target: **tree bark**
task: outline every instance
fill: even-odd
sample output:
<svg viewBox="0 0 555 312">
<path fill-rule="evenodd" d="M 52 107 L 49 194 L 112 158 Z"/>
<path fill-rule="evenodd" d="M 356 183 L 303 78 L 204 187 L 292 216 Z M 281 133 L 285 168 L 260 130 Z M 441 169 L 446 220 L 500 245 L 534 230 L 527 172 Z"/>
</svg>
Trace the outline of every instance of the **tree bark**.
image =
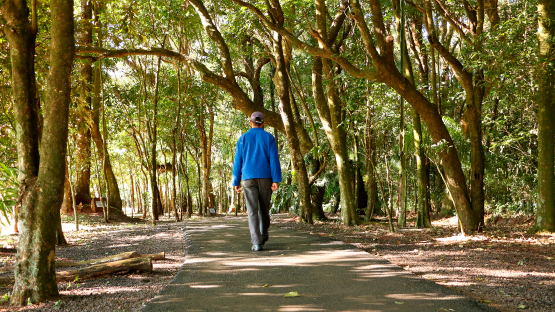
<svg viewBox="0 0 555 312">
<path fill-rule="evenodd" d="M 375 162 L 374 141 L 373 135 L 374 136 L 372 123 L 373 121 L 373 103 L 371 102 L 371 98 L 369 90 L 371 86 L 367 86 L 367 111 L 366 120 L 365 143 L 365 150 L 366 154 L 365 163 L 367 178 L 366 182 L 367 194 L 368 192 L 367 208 L 365 216 L 365 221 L 370 221 L 374 212 L 376 205 L 378 195 L 377 192 L 378 187 L 375 174 L 374 166 Z"/>
<path fill-rule="evenodd" d="M 484 204 L 485 198 L 484 189 L 485 157 L 483 145 L 482 116 L 482 106 L 486 91 L 486 81 L 483 67 L 474 70 L 468 69 L 445 47 L 441 43 L 436 33 L 432 32 L 429 40 L 431 44 L 450 65 L 455 75 L 465 92 L 465 99 L 466 105 L 465 120 L 468 124 L 471 148 L 470 197 L 472 208 L 477 215 L 479 223 L 483 225 L 484 221 Z M 436 7 L 439 13 L 461 37 L 461 41 L 467 43 L 475 53 L 481 53 L 483 49 L 480 37 L 483 33 L 485 18 L 485 1 L 478 1 L 476 8 L 470 6 L 467 2 L 463 2 L 469 21 L 469 31 L 468 35 L 450 14 L 447 7 L 435 1 Z M 496 27 L 499 22 L 499 17 L 497 13 L 497 1 L 488 1 L 488 14 L 492 23 L 492 28 Z M 429 0 L 425 0 L 429 11 L 425 15 L 431 15 Z M 433 23 L 428 21 L 427 26 L 429 34 Z"/>
<path fill-rule="evenodd" d="M 110 198 L 107 199 L 111 206 L 121 210 L 122 208 L 122 203 L 118 184 L 111 165 L 109 154 L 104 155 L 105 148 L 105 144 L 100 131 L 100 121 L 101 101 L 100 95 L 102 86 L 101 71 L 101 60 L 98 60 L 94 72 L 94 95 L 92 100 L 93 112 L 93 116 L 91 126 L 91 135 L 96 145 L 99 160 L 103 160 L 104 174 L 106 178 L 107 187 L 109 190 Z M 99 25 L 99 40 L 98 44 L 101 45 L 102 43 L 101 27 Z"/>
<path fill-rule="evenodd" d="M 89 60 L 83 60 L 79 67 L 79 71 L 82 78 L 81 82 L 80 95 L 82 103 L 78 106 L 76 143 L 75 155 L 76 177 L 74 189 L 75 191 L 76 204 L 83 203 L 91 203 L 90 191 L 91 153 L 91 132 L 87 122 L 86 118 L 90 113 L 92 98 L 90 94 L 89 87 L 93 82 L 93 76 L 92 65 Z M 92 46 L 93 41 L 92 26 L 92 2 L 89 0 L 80 0 L 81 4 L 81 27 L 78 38 L 79 45 Z"/>
<path fill-rule="evenodd" d="M 157 153 L 156 149 L 157 143 L 157 134 L 158 102 L 158 96 L 160 72 L 161 57 L 158 57 L 156 77 L 153 98 L 153 102 L 152 125 L 148 124 L 148 130 L 151 152 L 150 178 L 150 182 L 152 195 L 152 223 L 154 226 L 159 218 L 159 213 L 162 208 L 162 203 L 160 197 L 160 193 L 158 185 L 157 170 Z"/>
<path fill-rule="evenodd" d="M 399 191 L 398 220 L 398 227 L 402 228 L 406 227 L 407 199 L 407 190 L 408 186 L 407 181 L 407 174 L 406 169 L 407 165 L 405 149 L 405 101 L 401 96 L 400 105 L 400 122 L 399 145 L 400 171 Z M 407 76 L 407 68 L 409 69 L 408 72 L 412 73 L 412 69 L 409 62 L 408 52 L 406 47 L 405 28 L 405 22 L 404 3 L 399 0 L 392 1 L 395 11 L 396 23 L 396 27 L 399 34 L 398 39 L 400 46 L 400 59 L 401 63 L 400 70 L 402 72 Z M 414 83 L 414 79 L 412 79 L 413 85 Z"/>
<path fill-rule="evenodd" d="M 25 0 L 7 0 L 2 7 L 2 15 L 6 22 L 4 32 L 8 40 L 10 47 L 11 74 L 14 106 L 13 108 L 17 141 L 18 165 L 20 172 L 19 178 L 25 186 L 27 179 L 34 179 L 38 173 L 39 167 L 39 142 L 40 138 L 39 119 L 39 100 L 36 96 L 35 71 L 34 54 L 35 56 L 36 16 L 33 17 L 34 25 L 29 22 L 29 10 Z"/>
<path fill-rule="evenodd" d="M 62 227 L 61 216 L 61 212 L 59 209 L 58 211 L 56 231 L 56 245 L 59 246 L 65 246 L 69 244 L 65 238 Z"/>
<path fill-rule="evenodd" d="M 294 116 L 291 108 L 290 87 L 290 82 L 288 77 L 284 52 L 282 36 L 274 32 L 273 48 L 276 70 L 273 80 L 278 94 L 279 102 L 279 108 L 285 129 L 297 181 L 297 185 L 301 210 L 301 218 L 308 223 L 313 223 L 313 216 L 310 198 L 311 193 L 306 166 L 304 160 L 299 141 L 299 132 L 294 122 Z M 283 13 L 278 0 L 272 0 L 271 7 L 276 13 L 280 22 L 283 23 Z"/>
<path fill-rule="evenodd" d="M 555 94 L 554 90 L 555 82 L 555 62 L 554 58 L 555 52 L 553 41 L 555 34 L 555 2 L 548 0 L 539 0 L 538 5 L 538 30 L 539 52 L 539 61 L 537 69 L 537 79 L 539 87 L 538 94 L 538 110 L 537 114 L 538 122 L 538 205 L 536 219 L 536 227 L 540 230 L 544 230 L 555 231 L 555 187 L 554 156 L 555 114 Z"/>
<path fill-rule="evenodd" d="M 24 305 L 30 297 L 31 302 L 44 301 L 58 296 L 54 265 L 56 234 L 52 227 L 59 223 L 59 211 L 63 198 L 65 166 L 65 158 L 68 128 L 68 117 L 71 87 L 71 74 L 73 62 L 74 46 L 73 3 L 67 0 L 54 0 L 50 2 L 52 27 L 51 34 L 50 66 L 44 113 L 44 124 L 42 142 L 40 149 L 41 160 L 38 169 L 38 174 L 25 180 L 21 214 L 22 228 L 16 257 L 15 280 L 11 301 L 12 305 Z M 6 2 L 2 9 L 7 22 L 5 29 L 9 38 L 14 36 L 26 38 L 28 14 L 26 1 L 10 1 Z M 30 84 L 28 66 L 21 73 L 19 68 L 21 60 L 32 61 L 32 56 L 14 50 L 21 38 L 18 38 L 10 50 L 12 54 L 12 69 L 22 74 L 13 85 L 15 98 L 21 93 L 20 87 L 34 87 Z M 21 155 L 19 159 L 24 161 L 20 163 L 21 169 L 35 168 L 37 159 L 28 155 Z M 33 53 L 30 42 L 26 40 L 25 53 Z M 32 155 L 36 153 L 36 145 L 27 145 Z M 20 123 L 19 130 L 27 123 L 15 120 Z M 18 133 L 18 142 L 22 143 L 21 138 L 22 134 Z M 34 117 L 30 114 L 24 120 Z M 36 14 L 32 21 L 36 24 Z M 23 107 L 29 107 L 29 102 Z"/>
<path fill-rule="evenodd" d="M 331 60 L 315 57 L 313 62 L 312 77 L 312 86 L 314 99 L 318 113 L 327 137 L 334 152 L 339 180 L 339 184 L 341 195 L 341 218 L 345 225 L 358 224 L 360 221 L 357 212 L 357 204 L 355 198 L 355 192 L 352 183 L 352 174 L 349 161 L 345 130 L 342 125 L 343 121 L 341 100 L 338 96 L 338 92 L 336 84 L 334 67 Z M 342 25 L 345 17 L 345 10 L 348 5 L 348 1 L 343 1 L 330 30 L 328 30 L 327 23 L 327 8 L 324 0 L 318 0 L 315 2 L 316 8 L 316 20 L 319 36 L 329 45 L 333 44 Z M 324 91 L 324 87 L 323 76 L 327 81 L 326 91 Z"/>
<path fill-rule="evenodd" d="M 431 227 L 431 222 L 429 208 L 428 175 L 428 171 L 425 165 L 425 157 L 422 146 L 422 128 L 420 116 L 417 111 L 413 109 L 412 113 L 414 144 L 415 149 L 414 154 L 416 163 L 417 179 L 417 201 L 416 208 L 417 214 L 416 227 Z M 416 15 L 412 19 L 410 28 L 411 36 L 409 37 L 412 49 L 415 55 L 419 66 L 421 89 L 429 90 L 429 76 L 428 55 L 426 49 L 422 43 L 422 22 Z M 405 67 L 405 72 L 409 74 L 410 80 L 415 83 L 414 75 L 411 66 L 409 56 L 405 57 L 408 61 Z M 433 94 L 436 94 L 435 83 L 435 70 L 434 68 L 433 83 L 434 85 Z"/>
<path fill-rule="evenodd" d="M 213 202 L 211 199 L 212 195 L 212 187 L 210 177 L 212 162 L 211 156 L 213 135 L 214 121 L 215 114 L 213 112 L 211 108 L 208 108 L 209 125 L 209 129 L 207 134 L 205 123 L 205 112 L 203 111 L 198 115 L 197 124 L 200 134 L 201 161 L 202 173 L 202 180 L 203 210 L 206 215 L 210 206 L 213 208 Z M 204 105 L 207 103 L 202 103 L 200 110 L 205 110 Z"/>
<path fill-rule="evenodd" d="M 71 187 L 69 179 L 68 168 L 68 164 L 66 159 L 65 171 L 64 188 L 64 195 L 61 210 L 64 213 L 70 213 L 72 210 L 72 203 L 73 205 L 72 198 Z"/>
</svg>

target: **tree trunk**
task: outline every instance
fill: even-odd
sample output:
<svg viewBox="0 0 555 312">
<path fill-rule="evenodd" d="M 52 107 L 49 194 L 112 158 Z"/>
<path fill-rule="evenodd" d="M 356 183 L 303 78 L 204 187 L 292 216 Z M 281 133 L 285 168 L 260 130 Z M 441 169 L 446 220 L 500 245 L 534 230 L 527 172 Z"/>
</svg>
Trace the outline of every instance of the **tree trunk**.
<svg viewBox="0 0 555 312">
<path fill-rule="evenodd" d="M 201 160 L 202 174 L 202 209 L 205 215 L 208 213 L 208 207 L 213 205 L 211 200 L 212 192 L 212 186 L 210 180 L 210 175 L 212 163 L 211 155 L 213 135 L 214 119 L 215 115 L 209 107 L 209 129 L 208 134 L 206 133 L 205 122 L 205 112 L 200 113 L 198 117 L 197 124 L 199 129 L 200 135 Z M 200 109 L 204 110 L 204 106 Z"/>
<path fill-rule="evenodd" d="M 131 205 L 131 212 L 133 218 L 133 216 L 136 204 L 135 197 L 135 183 L 133 174 L 131 172 L 130 177 L 130 188 L 131 202 L 130 207 Z"/>
<path fill-rule="evenodd" d="M 370 86 L 367 84 L 367 103 L 365 139 L 365 150 L 366 154 L 365 161 L 366 172 L 367 176 L 366 185 L 368 195 L 367 208 L 365 216 L 365 221 L 370 221 L 374 213 L 377 201 L 377 193 L 378 187 L 375 174 L 374 166 L 375 162 L 373 124 L 373 103 L 370 94 Z"/>
<path fill-rule="evenodd" d="M 76 162 L 75 165 L 77 169 L 76 171 L 75 192 L 75 200 L 79 203 L 89 203 L 92 201 L 90 193 L 90 173 L 91 171 L 90 166 L 91 152 L 90 148 L 91 142 L 91 132 L 90 130 L 84 121 L 78 121 L 78 130 L 87 126 L 86 130 L 80 130 L 77 134 L 75 157 Z"/>
<path fill-rule="evenodd" d="M 59 211 L 63 198 L 66 147 L 68 128 L 68 117 L 71 87 L 71 74 L 74 52 L 73 2 L 65 0 L 54 0 L 50 2 L 52 24 L 51 33 L 50 67 L 44 112 L 44 126 L 40 153 L 41 157 L 37 175 L 36 166 L 39 162 L 36 157 L 37 145 L 30 144 L 22 137 L 30 118 L 34 118 L 31 108 L 32 97 L 27 97 L 25 104 L 19 96 L 35 90 L 29 77 L 33 73 L 28 71 L 33 63 L 34 43 L 28 23 L 28 11 L 26 1 L 8 1 L 1 8 L 6 21 L 5 32 L 10 41 L 12 62 L 14 98 L 16 106 L 21 105 L 18 110 L 25 109 L 27 116 L 18 114 L 16 120 L 18 131 L 18 152 L 23 152 L 20 156 L 20 168 L 25 176 L 21 215 L 22 226 L 16 258 L 15 282 L 10 302 L 14 305 L 24 305 L 27 301 L 36 302 L 44 301 L 58 296 L 54 262 L 56 237 L 53 224 L 59 224 Z M 31 89 L 24 92 L 18 89 L 23 87 Z M 33 14 L 33 24 L 36 25 L 36 15 Z M 27 149 L 20 146 L 26 144 Z M 28 175 L 31 171 L 35 176 Z"/>
<path fill-rule="evenodd" d="M 555 2 L 547 0 L 539 0 L 538 5 L 538 11 L 539 15 L 538 19 L 539 63 L 537 69 L 537 78 L 539 87 L 538 94 L 538 110 L 537 114 L 538 122 L 538 206 L 536 218 L 536 227 L 540 230 L 544 230 L 555 231 L 555 188 L 554 155 L 555 115 L 555 96 L 554 92 L 555 78 L 555 71 L 554 48 L 553 39 L 555 35 L 555 25 L 553 22 L 555 19 Z"/>
<path fill-rule="evenodd" d="M 482 117 L 481 113 L 483 100 L 484 86 L 485 82 L 482 75 L 478 74 L 481 77 L 474 87 L 472 91 L 467 90 L 467 114 L 469 127 L 471 148 L 471 173 L 469 185 L 470 185 L 470 195 L 473 210 L 476 212 L 480 223 L 484 225 L 484 200 L 485 202 L 484 187 L 485 159 L 483 144 Z"/>
<path fill-rule="evenodd" d="M 276 64 L 276 72 L 273 81 L 276 86 L 279 99 L 279 108 L 285 128 L 286 135 L 288 140 L 291 156 L 295 171 L 295 175 L 297 179 L 298 190 L 301 209 L 301 216 L 302 220 L 308 223 L 313 223 L 313 216 L 310 198 L 311 193 L 306 166 L 301 151 L 296 127 L 295 126 L 293 113 L 291 108 L 290 89 L 290 84 L 287 72 L 283 46 L 283 39 L 281 35 L 274 33 L 273 51 Z M 282 15 L 281 9 L 277 0 L 272 0 L 272 3 Z"/>
<path fill-rule="evenodd" d="M 401 96 L 400 103 L 400 122 L 399 145 L 400 170 L 399 193 L 398 218 L 398 227 L 402 228 L 406 227 L 407 199 L 407 187 L 408 189 L 407 181 L 405 143 L 405 101 Z M 400 58 L 401 64 L 400 71 L 405 73 L 407 76 L 405 65 L 408 64 L 408 52 L 406 47 L 405 28 L 405 23 L 404 2 L 399 0 L 392 2 L 395 8 L 396 22 L 397 29 L 399 34 L 398 38 L 400 45 Z"/>
<path fill-rule="evenodd" d="M 424 164 L 424 154 L 422 150 L 422 133 L 420 117 L 417 112 L 413 109 L 413 130 L 415 150 L 414 155 L 415 155 L 417 176 L 417 216 L 416 227 L 421 228 L 428 228 L 432 227 L 429 211 L 429 198 L 427 189 L 428 179 L 427 171 Z"/>
<path fill-rule="evenodd" d="M 422 128 L 420 116 L 416 110 L 412 109 L 412 114 L 414 145 L 415 149 L 414 153 L 416 164 L 416 173 L 417 177 L 416 190 L 416 208 L 417 214 L 416 227 L 431 227 L 431 222 L 429 213 L 428 172 L 425 163 L 425 157 L 422 146 Z M 410 30 L 412 36 L 409 37 L 412 49 L 417 56 L 416 60 L 419 65 L 420 79 L 421 89 L 428 90 L 429 82 L 429 71 L 427 50 L 423 48 L 422 39 L 422 21 L 417 17 L 413 17 Z M 408 57 L 408 50 L 404 57 L 407 61 L 405 65 L 405 72 L 414 86 L 415 80 L 409 56 Z M 435 67 L 433 70 L 433 94 L 437 95 L 435 85 Z M 433 60 L 432 65 L 435 66 L 435 60 Z M 438 100 L 434 100 L 436 104 Z"/>
<path fill-rule="evenodd" d="M 402 228 L 406 227 L 406 217 L 407 209 L 406 205 L 407 201 L 407 176 L 406 167 L 405 140 L 405 116 L 404 99 L 401 98 L 401 102 L 400 109 L 401 110 L 400 117 L 399 147 L 400 169 L 399 192 L 398 219 L 398 227 Z"/>
<path fill-rule="evenodd" d="M 180 123 L 180 118 L 182 106 L 181 103 L 181 68 L 182 67 L 178 66 L 177 71 L 177 80 L 178 86 L 177 90 L 178 102 L 178 111 L 175 124 L 172 133 L 172 186 L 173 198 L 174 216 L 177 223 L 180 219 L 178 212 L 178 205 L 180 210 L 182 206 L 181 196 L 181 191 L 179 195 L 177 193 L 176 177 L 177 171 L 178 166 L 177 165 L 177 135 Z M 179 200 L 175 199 L 179 196 Z M 181 47 L 181 40 L 180 42 L 180 49 Z M 176 201 L 178 202 L 176 206 Z"/>
<path fill-rule="evenodd" d="M 112 168 L 109 153 L 106 153 L 104 168 L 104 173 L 106 176 L 107 187 L 109 190 L 110 197 L 108 200 L 112 208 L 117 208 L 120 210 L 122 209 L 123 205 L 120 194 L 118 183 Z M 104 159 L 104 142 L 101 134 L 97 124 L 93 124 L 91 129 L 92 137 L 96 145 L 98 154 L 99 154 L 99 159 Z"/>
<path fill-rule="evenodd" d="M 102 120 L 102 135 L 104 140 L 103 149 L 102 168 L 104 180 L 105 185 L 107 186 L 106 191 L 106 199 L 107 197 L 106 205 L 103 204 L 104 221 L 107 222 L 110 220 L 110 206 L 111 202 L 110 197 L 110 187 L 108 187 L 108 178 L 106 173 L 106 169 L 108 150 L 107 148 L 108 144 L 108 135 L 107 128 L 105 110 L 106 112 L 106 106 L 103 99 L 101 104 Z M 122 209 L 122 205 L 120 203 L 120 210 Z M 121 197 L 117 196 L 119 197 L 121 202 Z M 99 67 L 100 69 L 100 62 Z"/>
<path fill-rule="evenodd" d="M 68 243 L 63 233 L 62 226 L 60 211 L 58 211 L 57 223 L 56 232 L 56 245 L 60 246 L 64 246 L 68 245 Z"/>
<path fill-rule="evenodd" d="M 311 200 L 313 207 L 313 218 L 317 220 L 327 220 L 327 217 L 325 215 L 323 208 L 325 192 L 326 189 L 324 185 L 323 187 L 317 186 L 313 186 L 315 190 L 311 193 Z"/>
<path fill-rule="evenodd" d="M 64 195 L 62 204 L 61 209 L 62 212 L 66 214 L 71 212 L 72 210 L 72 197 L 70 181 L 69 182 L 68 166 L 67 159 L 66 162 L 65 168 L 64 185 Z"/>
<path fill-rule="evenodd" d="M 331 60 L 315 57 L 313 62 L 312 87 L 314 99 L 318 113 L 327 137 L 335 156 L 339 181 L 339 185 L 341 194 L 341 218 L 345 225 L 358 224 L 360 221 L 356 211 L 357 205 L 354 190 L 352 183 L 352 175 L 349 161 L 345 130 L 342 125 L 343 122 L 341 101 L 338 94 L 335 77 L 335 71 Z M 334 42 L 338 32 L 330 31 L 330 36 L 328 36 L 327 18 L 327 10 L 325 1 L 316 1 L 316 20 L 319 36 L 329 44 Z M 344 12 L 336 18 L 337 24 L 333 25 L 342 25 L 344 18 Z M 324 91 L 324 82 L 322 77 L 325 77 L 327 84 L 326 91 Z"/>
<path fill-rule="evenodd" d="M 93 114 L 91 126 L 91 135 L 96 145 L 99 160 L 104 160 L 103 163 L 105 179 L 109 190 L 110 198 L 107 199 L 111 206 L 121 210 L 122 208 L 122 203 L 118 184 L 112 169 L 110 158 L 108 152 L 104 156 L 105 144 L 100 131 L 100 120 L 101 100 L 100 96 L 102 84 L 101 77 L 101 60 L 98 61 L 95 67 L 94 78 Z M 99 29 L 99 45 L 101 45 L 102 41 L 101 31 Z M 103 197 L 101 193 L 99 197 Z"/>
<path fill-rule="evenodd" d="M 155 88 L 153 96 L 153 103 L 152 124 L 151 126 L 149 122 L 148 130 L 150 143 L 151 153 L 150 178 L 151 189 L 152 195 L 152 225 L 155 225 L 157 220 L 159 219 L 159 211 L 162 209 L 161 204 L 160 194 L 158 185 L 157 170 L 157 153 L 156 149 L 157 143 L 157 129 L 158 96 L 160 72 L 161 57 L 158 57 L 156 77 L 155 84 Z"/>
<path fill-rule="evenodd" d="M 90 189 L 91 159 L 91 132 L 86 117 L 90 113 L 92 98 L 90 94 L 89 87 L 93 82 L 93 76 L 92 65 L 89 60 L 82 60 L 78 70 L 81 76 L 81 85 L 79 91 L 82 102 L 78 107 L 76 145 L 75 157 L 76 177 L 74 189 L 75 189 L 75 197 L 78 204 L 83 202 L 86 203 L 91 203 Z M 92 25 L 92 2 L 89 0 L 80 0 L 81 4 L 81 31 L 78 36 L 78 41 L 80 45 L 87 46 L 92 46 L 93 42 Z"/>
<path fill-rule="evenodd" d="M 198 210 L 197 215 L 202 216 L 205 214 L 204 207 L 202 189 L 203 182 L 202 181 L 202 176 L 201 165 L 197 160 L 197 172 L 198 190 L 197 194 L 198 204 Z"/>
<path fill-rule="evenodd" d="M 29 11 L 27 7 L 27 1 L 21 0 L 6 0 L 1 9 L 5 22 L 4 31 L 10 46 L 11 78 L 14 106 L 13 108 L 17 141 L 18 165 L 20 171 L 19 180 L 23 180 L 26 186 L 28 179 L 35 179 L 39 169 L 39 149 L 40 134 L 39 123 L 40 118 L 39 101 L 36 95 L 34 55 L 35 56 L 36 14 L 33 18 L 33 26 L 29 20 Z"/>
</svg>

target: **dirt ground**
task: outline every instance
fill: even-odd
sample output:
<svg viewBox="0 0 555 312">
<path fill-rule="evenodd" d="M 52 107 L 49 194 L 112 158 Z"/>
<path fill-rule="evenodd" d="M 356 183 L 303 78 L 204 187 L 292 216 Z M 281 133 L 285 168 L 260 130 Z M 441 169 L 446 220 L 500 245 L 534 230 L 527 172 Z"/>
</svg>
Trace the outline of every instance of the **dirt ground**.
<svg viewBox="0 0 555 312">
<path fill-rule="evenodd" d="M 59 300 L 17 308 L 9 307 L 5 301 L 12 290 L 12 284 L 0 285 L 0 311 L 89 311 L 93 312 L 108 311 L 139 311 L 166 285 L 171 281 L 185 260 L 186 246 L 183 234 L 183 222 L 177 223 L 168 218 L 162 218 L 155 226 L 138 219 L 120 218 L 119 222 L 104 223 L 101 214 L 85 214 L 80 216 L 80 231 L 63 231 L 69 246 L 56 246 L 56 261 L 77 261 L 101 258 L 129 251 L 136 251 L 142 254 L 165 252 L 166 260 L 153 261 L 153 272 L 123 272 L 99 278 L 81 279 L 71 282 L 58 282 Z M 0 235 L 0 247 L 14 247 L 17 243 L 17 235 Z M 0 267 L 14 264 L 14 253 L 0 252 Z M 72 223 L 73 217 L 67 217 L 63 226 L 74 230 Z M 64 267 L 59 270 L 67 270 L 71 268 Z"/>
<path fill-rule="evenodd" d="M 497 218 L 488 222 L 482 233 L 470 236 L 461 236 L 457 230 L 455 217 L 436 217 L 430 229 L 415 229 L 410 221 L 408 229 L 399 229 L 394 233 L 389 232 L 386 220 L 378 220 L 360 226 L 346 227 L 336 221 L 337 216 L 332 216 L 327 222 L 316 221 L 314 225 L 299 223 L 297 218 L 285 218 L 273 219 L 276 225 L 347 242 L 390 261 L 417 275 L 458 291 L 501 311 L 555 311 L 555 234 L 527 234 L 527 230 L 533 225 L 535 219 L 528 217 L 520 217 L 509 219 Z"/>
<path fill-rule="evenodd" d="M 390 233 L 385 220 L 378 220 L 355 227 L 346 227 L 337 222 L 337 216 L 331 216 L 327 222 L 318 221 L 313 225 L 299 223 L 298 219 L 283 215 L 275 215 L 272 221 L 274 225 L 306 232 L 347 242 L 376 255 L 381 256 L 415 274 L 456 290 L 502 311 L 555 311 L 555 234 L 525 234 L 533 224 L 533 218 L 522 217 L 510 219 L 497 219 L 484 229 L 483 233 L 466 237 L 458 235 L 455 217 L 435 218 L 432 229 L 413 229 L 409 221 L 409 228 Z M 57 260 L 82 260 L 99 258 L 128 251 L 136 251 L 142 254 L 166 252 L 166 260 L 153 262 L 153 272 L 124 272 L 106 277 L 59 283 L 60 300 L 19 308 L 9 308 L 5 302 L 0 307 L 1 311 L 140 311 L 174 276 L 185 260 L 186 245 L 183 236 L 183 222 L 177 223 L 164 218 L 154 226 L 136 219 L 104 224 L 100 215 L 81 215 L 81 231 L 64 231 L 69 245 L 55 249 Z M 9 248 L 17 245 L 17 235 L 0 235 L 0 247 Z M 0 252 L 0 266 L 14 265 L 14 253 Z M 0 302 L 8 298 L 12 288 L 11 284 L 0 285 Z M 65 226 L 71 229 L 71 218 L 67 217 Z"/>
</svg>

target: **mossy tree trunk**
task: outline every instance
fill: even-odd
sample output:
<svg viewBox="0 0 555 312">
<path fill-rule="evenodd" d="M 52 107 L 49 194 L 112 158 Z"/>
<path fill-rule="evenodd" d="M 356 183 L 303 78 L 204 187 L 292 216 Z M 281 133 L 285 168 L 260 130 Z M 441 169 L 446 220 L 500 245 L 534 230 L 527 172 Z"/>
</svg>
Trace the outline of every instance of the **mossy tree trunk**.
<svg viewBox="0 0 555 312">
<path fill-rule="evenodd" d="M 93 115 L 91 127 L 91 135 L 97 147 L 98 158 L 102 161 L 106 183 L 108 184 L 106 186 L 109 190 L 110 198 L 108 198 L 109 206 L 122 210 L 122 202 L 118 183 L 112 168 L 110 158 L 105 147 L 105 143 L 100 130 L 100 113 L 102 108 L 101 97 L 102 80 L 101 73 L 101 60 L 99 59 L 96 64 L 94 71 L 94 81 L 92 105 L 93 107 Z M 98 11 L 96 12 L 97 22 L 98 41 L 97 45 L 102 46 L 102 26 L 98 19 Z M 101 193 L 99 197 L 103 197 Z"/>
<path fill-rule="evenodd" d="M 80 102 L 78 106 L 75 159 L 76 177 L 74 188 L 75 194 L 76 205 L 83 202 L 87 203 L 91 202 L 90 188 L 91 170 L 91 131 L 87 121 L 91 108 L 92 98 L 90 88 L 93 82 L 93 72 L 92 65 L 90 60 L 82 60 L 78 68 L 79 73 L 81 77 L 81 84 L 79 90 Z M 81 22 L 78 33 L 78 41 L 80 45 L 92 46 L 93 42 L 92 23 L 92 0 L 80 0 L 81 8 Z"/>
<path fill-rule="evenodd" d="M 537 69 L 537 79 L 539 87 L 538 94 L 538 158 L 538 206 L 536 218 L 536 226 L 541 230 L 555 231 L 555 187 L 554 154 L 555 116 L 555 60 L 554 45 L 553 40 L 555 36 L 555 2 L 550 0 L 540 0 L 538 3 L 538 30 L 539 52 L 539 63 Z"/>
<path fill-rule="evenodd" d="M 74 51 L 73 2 L 66 0 L 54 0 L 50 2 L 52 24 L 51 35 L 50 66 L 45 106 L 43 107 L 44 119 L 42 141 L 39 154 L 38 137 L 38 116 L 34 78 L 34 37 L 36 33 L 36 14 L 33 14 L 33 23 L 28 22 L 29 13 L 27 2 L 22 0 L 9 0 L 4 3 L 2 10 L 6 23 L 4 30 L 11 46 L 12 80 L 15 103 L 14 107 L 17 126 L 18 152 L 19 166 L 21 170 L 22 185 L 21 230 L 15 269 L 15 282 L 11 299 L 12 305 L 24 305 L 27 301 L 36 302 L 44 301 L 58 296 L 58 292 L 55 274 L 55 256 L 56 228 L 59 221 L 59 211 L 63 198 L 66 148 L 68 128 L 68 117 L 71 87 L 71 75 Z M 36 13 L 36 2 L 32 3 L 33 12 Z"/>
<path fill-rule="evenodd" d="M 429 210 L 429 196 L 428 187 L 429 181 L 427 169 L 425 164 L 426 156 L 423 151 L 422 142 L 423 137 L 422 132 L 421 118 L 417 111 L 413 109 L 412 116 L 414 143 L 415 148 L 414 153 L 416 163 L 417 179 L 417 214 L 416 227 L 432 227 Z M 429 76 L 428 56 L 426 48 L 422 43 L 422 22 L 419 16 L 413 16 L 412 19 L 408 37 L 411 49 L 416 56 L 415 59 L 420 75 L 420 84 L 421 89 L 428 90 L 429 84 Z M 404 70 L 410 75 L 413 85 L 415 81 L 409 57 Z"/>
<path fill-rule="evenodd" d="M 407 181 L 407 162 L 405 150 L 405 101 L 401 96 L 400 105 L 400 117 L 399 148 L 400 170 L 399 192 L 398 219 L 398 227 L 402 228 L 406 227 L 407 201 L 407 190 L 408 186 Z M 398 41 L 400 44 L 400 62 L 401 64 L 400 71 L 405 73 L 405 75 L 411 79 L 412 77 L 407 76 L 407 72 L 406 68 L 410 69 L 408 53 L 406 45 L 405 30 L 405 18 L 404 5 L 401 0 L 396 0 L 392 2 L 395 10 L 396 23 L 396 27 L 399 34 Z M 412 83 L 414 84 L 414 79 L 412 79 Z M 408 71 L 412 74 L 412 70 Z"/>
<path fill-rule="evenodd" d="M 313 215 L 310 197 L 311 193 L 306 166 L 301 150 L 298 131 L 291 106 L 290 89 L 290 85 L 284 52 L 284 41 L 281 35 L 274 33 L 273 48 L 273 52 L 275 60 L 276 71 L 272 80 L 275 84 L 279 100 L 279 108 L 283 122 L 289 146 L 296 177 L 300 204 L 301 208 L 301 216 L 302 220 L 308 223 L 313 223 Z M 272 0 L 271 3 L 267 3 L 278 23 L 284 24 L 284 15 L 278 0 Z"/>
<path fill-rule="evenodd" d="M 365 124 L 366 124 L 364 145 L 365 147 L 365 165 L 367 178 L 366 183 L 366 188 L 368 195 L 367 204 L 367 208 L 365 216 L 365 221 L 370 221 L 375 210 L 378 195 L 377 193 L 378 187 L 376 179 L 374 166 L 375 162 L 375 154 L 374 152 L 375 148 L 373 126 L 373 118 L 374 112 L 373 103 L 370 94 L 370 87 L 368 84 L 367 89 L 367 108 Z"/>
<path fill-rule="evenodd" d="M 337 73 L 334 64 L 331 60 L 315 57 L 312 70 L 312 86 L 315 104 L 321 121 L 326 134 L 334 153 L 337 167 L 341 197 L 341 218 L 345 225 L 358 224 L 360 220 L 357 213 L 357 205 L 355 191 L 352 182 L 353 177 L 352 175 L 349 161 L 345 130 L 343 126 L 342 110 L 343 108 L 339 97 L 335 78 Z M 316 23 L 319 36 L 325 41 L 327 45 L 333 45 L 337 38 L 346 16 L 346 10 L 348 6 L 348 1 L 342 1 L 331 27 L 328 30 L 327 21 L 327 8 L 324 0 L 315 1 L 316 13 Z M 326 90 L 324 90 L 324 77 L 326 81 Z M 338 45 L 336 49 L 341 48 Z"/>
</svg>

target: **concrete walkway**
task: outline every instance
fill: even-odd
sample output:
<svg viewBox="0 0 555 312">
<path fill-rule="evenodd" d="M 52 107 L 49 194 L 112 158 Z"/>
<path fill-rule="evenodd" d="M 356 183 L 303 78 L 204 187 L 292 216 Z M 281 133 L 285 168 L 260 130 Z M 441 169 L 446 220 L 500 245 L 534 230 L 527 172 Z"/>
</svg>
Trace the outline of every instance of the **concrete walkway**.
<svg viewBox="0 0 555 312">
<path fill-rule="evenodd" d="M 166 287 L 147 305 L 143 311 L 361 311 L 399 311 L 422 312 L 449 311 L 463 312 L 480 311 L 496 311 L 471 299 L 432 282 L 418 277 L 381 258 L 367 253 L 347 244 L 325 238 L 276 227 L 270 227 L 270 238 L 262 252 L 252 252 L 248 227 L 246 219 L 228 218 L 215 218 L 201 221 L 188 222 L 184 230 L 188 245 L 187 260 L 172 282 Z M 284 297 L 287 293 L 297 291 L 299 297 Z"/>
</svg>

